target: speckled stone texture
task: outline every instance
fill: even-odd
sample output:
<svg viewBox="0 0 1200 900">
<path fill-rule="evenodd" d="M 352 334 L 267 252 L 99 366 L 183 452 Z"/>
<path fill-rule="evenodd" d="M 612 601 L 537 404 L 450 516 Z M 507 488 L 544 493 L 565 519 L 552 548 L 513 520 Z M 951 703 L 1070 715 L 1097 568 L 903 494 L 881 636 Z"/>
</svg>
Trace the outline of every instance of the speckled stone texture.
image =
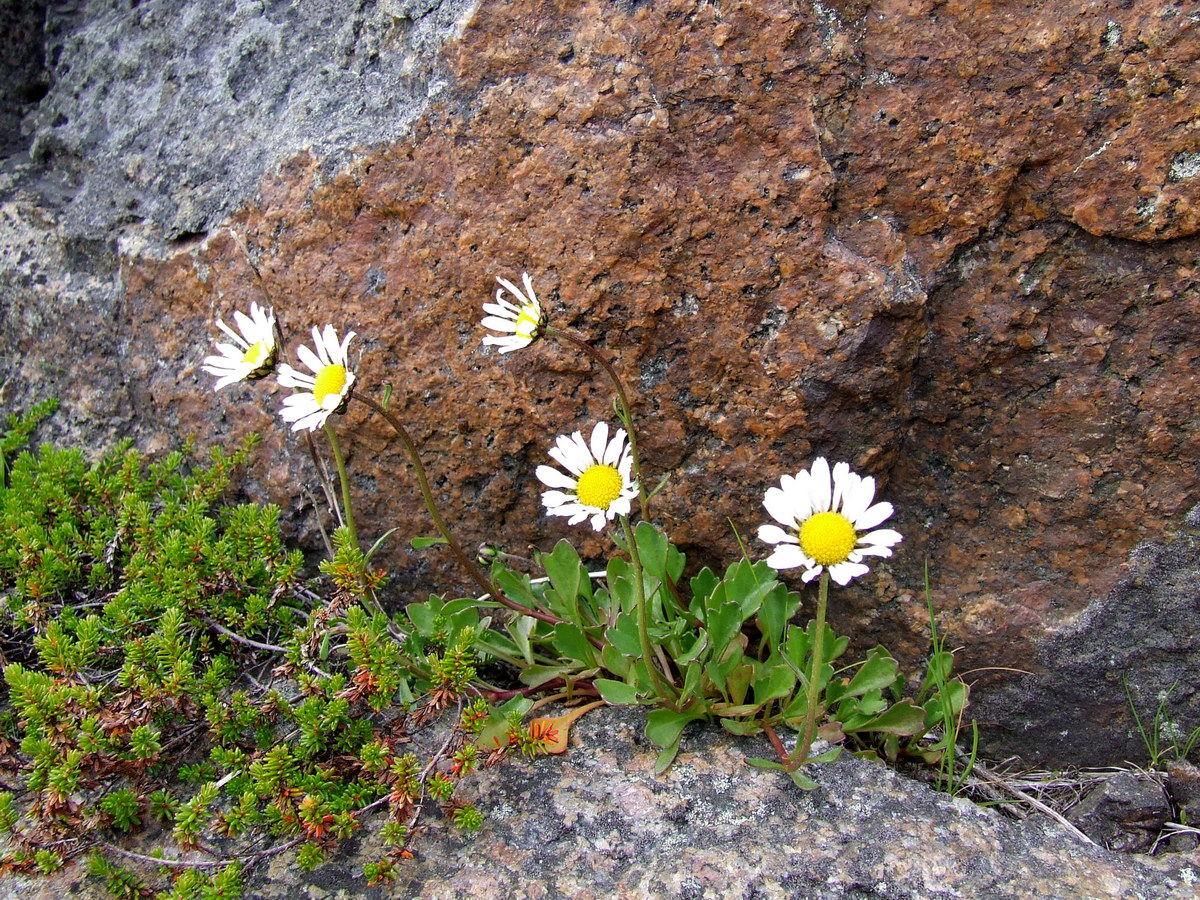
<svg viewBox="0 0 1200 900">
<path fill-rule="evenodd" d="M 801 793 L 786 776 L 748 768 L 745 757 L 771 753 L 764 740 L 734 740 L 713 727 L 689 729 L 677 764 L 661 778 L 652 775 L 656 751 L 643 741 L 641 713 L 609 708 L 588 713 L 572 730 L 571 747 L 565 757 L 509 761 L 465 782 L 462 789 L 487 815 L 483 829 L 469 838 L 447 827 L 436 811 L 414 847 L 417 855 L 389 889 L 366 888 L 360 866 L 382 853 L 376 839 L 362 838 L 312 874 L 298 873 L 291 858 L 280 857 L 252 877 L 245 896 L 297 900 L 398 897 L 426 900 L 530 900 L 614 898 L 668 900 L 923 900 L 1033 898 L 1072 900 L 1187 898 L 1200 896 L 1200 865 L 1184 853 L 1157 857 L 1121 855 L 1082 843 L 1048 819 L 1033 817 L 1020 823 L 967 802 L 938 794 L 880 765 L 848 757 L 816 770 L 822 788 Z M 77 874 L 55 879 L 59 897 L 68 883 L 83 893 L 89 885 Z M 29 893 L 21 900 L 49 900 L 51 894 Z"/>
<path fill-rule="evenodd" d="M 67 428 L 101 441 L 126 433 L 157 449 L 190 434 L 227 444 L 253 429 L 270 435 L 246 489 L 288 506 L 296 534 L 316 549 L 315 520 L 295 488 L 312 477 L 302 446 L 277 432 L 278 389 L 233 387 L 215 399 L 199 366 L 214 316 L 268 297 L 297 337 L 327 319 L 360 333 L 354 352 L 364 390 L 394 385 L 393 403 L 425 448 L 438 495 L 465 542 L 548 547 L 569 530 L 540 515 L 533 473 L 552 437 L 608 415 L 610 395 L 594 367 L 575 353 L 544 344 L 503 359 L 481 347 L 478 317 L 496 276 L 531 271 L 559 326 L 576 329 L 611 354 L 634 388 L 648 478 L 670 473 L 656 512 L 695 562 L 723 563 L 739 554 L 728 520 L 745 536 L 764 520 L 763 490 L 823 453 L 878 477 L 906 539 L 896 559 L 831 602 L 834 626 L 916 660 L 927 650 L 921 566 L 930 559 L 935 602 L 965 667 L 995 667 L 975 677 L 980 706 L 1006 667 L 1040 672 L 1053 692 L 1056 668 L 1038 646 L 1119 584 L 1133 548 L 1170 537 L 1197 496 L 1200 172 L 1200 21 L 1191 3 L 1156 0 L 1114 4 L 968 0 L 552 2 L 486 0 L 447 19 L 460 32 L 427 67 L 437 72 L 403 136 L 353 134 L 360 148 L 331 157 L 327 141 L 290 157 L 269 141 L 254 197 L 167 179 L 190 172 L 177 118 L 129 172 L 121 131 L 39 119 L 34 148 L 87 147 L 66 166 L 52 153 L 14 180 L 4 207 L 4 372 L 13 401 L 54 393 L 65 399 Z M 417 558 L 401 549 L 430 528 L 388 428 L 354 408 L 344 420 L 361 522 L 372 535 L 400 523 L 385 561 L 397 573 L 392 601 L 467 585 L 436 551 Z M 240 186 L 253 161 L 218 149 L 252 144 L 293 89 L 276 85 L 239 128 L 183 135 L 230 164 Z M 1109 761 L 1124 759 L 1130 724 L 1101 707 L 1070 707 L 1047 696 L 1024 739 L 1102 719 L 1116 735 Z M 112 69 L 99 42 L 86 47 L 98 84 L 59 75 L 45 108 L 83 116 Z M 44 185 L 64 171 L 92 195 L 143 192 L 136 209 L 85 215 Z M 382 3 L 361 33 L 384 70 L 408 50 L 386 41 Z M 278 4 L 234 4 L 247 35 L 281 15 Z M 345 105 L 317 105 L 308 125 L 342 135 Z M 608 538 L 574 532 L 586 554 L 608 552 Z M 222 221 L 243 236 L 260 282 Z M 354 79 L 335 79 L 342 97 L 353 98 Z M 97 222 L 116 229 L 96 244 Z"/>
</svg>

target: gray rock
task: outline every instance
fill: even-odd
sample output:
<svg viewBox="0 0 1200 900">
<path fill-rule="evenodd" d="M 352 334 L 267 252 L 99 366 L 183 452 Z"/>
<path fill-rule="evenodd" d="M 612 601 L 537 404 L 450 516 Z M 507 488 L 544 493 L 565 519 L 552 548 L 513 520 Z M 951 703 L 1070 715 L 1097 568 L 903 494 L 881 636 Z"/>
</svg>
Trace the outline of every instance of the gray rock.
<svg viewBox="0 0 1200 900">
<path fill-rule="evenodd" d="M 880 765 L 848 757 L 815 770 L 821 789 L 802 793 L 784 776 L 748 768 L 745 757 L 771 753 L 764 739 L 734 739 L 714 727 L 692 728 L 674 767 L 660 778 L 653 775 L 655 752 L 643 739 L 641 712 L 611 708 L 592 711 L 575 725 L 564 757 L 510 760 L 465 781 L 459 791 L 486 814 L 483 829 L 469 837 L 446 827 L 436 811 L 425 817 L 431 827 L 412 844 L 418 858 L 403 865 L 396 883 L 387 888 L 366 888 L 361 863 L 378 858 L 383 849 L 369 831 L 312 874 L 298 872 L 291 857 L 282 856 L 254 874 L 244 895 L 259 898 L 407 897 L 427 900 L 466 897 L 488 900 L 563 898 L 847 898 L 901 900 L 1033 898 L 1183 898 L 1196 896 L 1200 875 L 1186 857 L 1158 858 L 1123 855 L 1083 844 L 1046 818 L 1034 817 L 1019 823 L 969 802 L 939 794 Z M 82 897 L 91 889 L 76 871 L 43 883 L 22 881 L 5 896 L 34 900 L 61 895 L 70 885 Z"/>
<path fill-rule="evenodd" d="M 1061 766 L 1066 759 L 1079 766 L 1103 766 L 1125 761 L 1145 765 L 1150 754 L 1132 716 L 1129 698 L 1131 694 L 1144 728 L 1150 730 L 1161 699 L 1175 724 L 1158 741 L 1165 750 L 1177 725 L 1183 736 L 1200 724 L 1200 688 L 1194 677 L 1200 666 L 1200 651 L 1195 636 L 1200 633 L 1200 533 L 1194 509 L 1175 537 L 1165 545 L 1145 544 L 1131 555 L 1129 575 L 1109 595 L 1083 611 L 1069 628 L 1040 644 L 1037 672 L 973 695 L 981 698 L 974 715 L 990 722 L 994 751 L 1018 753 L 1026 759 Z M 1046 709 L 1065 709 L 1073 727 L 1057 730 L 1031 726 L 1044 721 Z"/>
<path fill-rule="evenodd" d="M 474 7 L 474 0 L 307 0 L 303 4 L 276 0 L 163 0 L 141 4 L 122 0 L 92 0 L 84 4 L 52 6 L 46 28 L 50 91 L 25 124 L 32 134 L 31 155 L 69 185 L 62 222 L 71 233 L 108 240 L 117 226 L 144 221 L 168 241 L 204 232 L 252 196 L 261 178 L 282 160 L 309 149 L 332 171 L 344 165 L 359 147 L 402 137 L 442 84 L 434 57 Z"/>
<path fill-rule="evenodd" d="M 1146 852 L 1152 848 L 1164 826 L 1173 816 L 1168 798 L 1160 782 L 1154 776 L 1123 772 L 1106 780 L 1089 792 L 1085 798 L 1071 809 L 1066 817 L 1094 841 L 1111 849 L 1128 852 Z"/>
</svg>

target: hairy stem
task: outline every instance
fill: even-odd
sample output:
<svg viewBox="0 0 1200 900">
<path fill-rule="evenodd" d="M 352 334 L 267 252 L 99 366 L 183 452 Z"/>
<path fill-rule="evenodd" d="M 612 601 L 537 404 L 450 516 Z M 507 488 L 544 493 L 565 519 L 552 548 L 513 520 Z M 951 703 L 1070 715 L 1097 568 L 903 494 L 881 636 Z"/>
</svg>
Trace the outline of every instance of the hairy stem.
<svg viewBox="0 0 1200 900">
<path fill-rule="evenodd" d="M 824 664 L 823 656 L 828 587 L 830 576 L 827 568 L 822 572 L 819 588 L 817 614 L 815 622 L 812 652 L 812 663 L 806 693 L 806 714 L 803 733 L 800 740 L 788 761 L 787 768 L 792 771 L 805 763 L 815 735 L 817 722 L 823 710 L 818 708 L 819 688 L 819 677 Z"/>
<path fill-rule="evenodd" d="M 340 446 L 332 427 L 326 420 L 324 427 L 331 449 L 339 479 L 342 497 L 343 518 L 353 544 L 357 549 L 358 545 L 357 532 L 352 507 L 348 476 Z"/>
</svg>

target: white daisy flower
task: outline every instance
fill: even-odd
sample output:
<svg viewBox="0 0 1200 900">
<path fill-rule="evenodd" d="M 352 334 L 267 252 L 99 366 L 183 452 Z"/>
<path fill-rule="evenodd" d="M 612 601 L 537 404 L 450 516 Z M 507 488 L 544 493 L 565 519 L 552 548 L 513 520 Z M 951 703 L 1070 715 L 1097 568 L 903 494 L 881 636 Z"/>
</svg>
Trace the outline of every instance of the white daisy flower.
<svg viewBox="0 0 1200 900">
<path fill-rule="evenodd" d="M 218 317 L 216 324 L 234 343 L 216 343 L 220 355 L 210 355 L 203 360 L 201 367 L 204 371 L 218 377 L 214 391 L 236 382 L 259 378 L 269 373 L 274 367 L 276 352 L 275 329 L 275 318 L 272 310 L 265 310 L 256 303 L 251 302 L 249 317 L 240 311 L 234 311 L 234 320 L 241 334 L 237 333 Z"/>
<path fill-rule="evenodd" d="M 547 465 L 538 466 L 535 474 L 542 483 L 553 489 L 542 493 L 542 500 L 549 515 L 570 516 L 568 524 L 575 525 L 590 517 L 593 530 L 601 531 L 607 520 L 630 513 L 632 499 L 640 494 L 638 484 L 631 480 L 632 458 L 624 429 L 619 429 L 610 441 L 608 424 L 601 422 L 594 427 L 589 444 L 578 431 L 570 436 L 560 435 L 548 454 L 568 471 L 569 475 Z"/>
<path fill-rule="evenodd" d="M 296 388 L 299 392 L 285 398 L 280 414 L 283 419 L 292 424 L 292 431 L 305 429 L 314 430 L 323 426 L 330 414 L 341 411 L 348 400 L 355 376 L 348 368 L 347 348 L 356 332 L 350 331 L 340 343 L 333 325 L 326 325 L 322 334 L 315 325 L 312 330 L 315 352 L 302 344 L 297 350 L 298 357 L 314 374 L 303 373 L 286 364 L 279 366 L 278 381 L 282 386 Z"/>
<path fill-rule="evenodd" d="M 766 562 L 777 570 L 804 566 L 802 580 L 809 583 L 827 568 L 832 579 L 844 587 L 852 578 L 866 574 L 870 568 L 861 561 L 866 556 L 891 557 L 891 548 L 903 539 L 899 533 L 891 529 L 872 530 L 892 514 L 893 508 L 888 501 L 872 504 L 876 484 L 872 477 L 863 478 L 851 472 L 848 463 L 838 463 L 831 473 L 826 459 L 817 458 L 809 471 L 801 471 L 795 476 L 783 475 L 780 487 L 767 489 L 763 506 L 785 529 L 770 523 L 758 529 L 758 539 L 777 546 Z"/>
<path fill-rule="evenodd" d="M 505 334 L 488 336 L 483 337 L 483 343 L 497 345 L 502 353 L 518 350 L 530 345 L 542 335 L 546 322 L 546 317 L 536 296 L 528 273 L 522 273 L 524 292 L 504 278 L 496 278 L 501 287 L 496 293 L 496 303 L 485 303 L 482 310 L 490 315 L 483 317 L 482 326 Z M 505 289 L 513 295 L 515 303 L 504 298 Z"/>
</svg>

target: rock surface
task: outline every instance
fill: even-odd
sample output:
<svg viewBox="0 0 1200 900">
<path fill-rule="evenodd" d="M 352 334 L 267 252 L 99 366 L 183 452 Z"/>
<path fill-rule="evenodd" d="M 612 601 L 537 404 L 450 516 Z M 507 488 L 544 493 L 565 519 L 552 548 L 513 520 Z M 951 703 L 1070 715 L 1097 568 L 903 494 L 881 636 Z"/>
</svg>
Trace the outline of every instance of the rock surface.
<svg viewBox="0 0 1200 900">
<path fill-rule="evenodd" d="M 611 353 L 637 393 L 649 477 L 672 473 L 656 512 L 696 562 L 725 562 L 738 554 L 727 519 L 752 534 L 764 488 L 824 453 L 879 477 L 906 539 L 895 562 L 834 599 L 835 626 L 915 660 L 926 650 L 921 568 L 931 558 L 935 601 L 965 665 L 1028 669 L 1052 687 L 1070 676 L 1042 652 L 1049 638 L 1120 585 L 1133 548 L 1172 536 L 1200 488 L 1195 364 L 1200 338 L 1200 163 L 1199 17 L 1179 0 L 1140 0 L 1127 4 L 882 0 L 609 3 L 462 2 L 281 4 L 204 0 L 177 19 L 161 4 L 88 3 L 50 28 L 51 91 L 29 119 L 32 160 L 8 160 L 0 216 L 3 375 L 10 403 L 53 394 L 65 399 L 62 430 L 99 442 L 130 434 L 152 449 L 191 434 L 226 443 L 253 429 L 272 434 L 247 490 L 296 508 L 296 479 L 312 479 L 303 450 L 275 430 L 276 389 L 233 387 L 215 399 L 198 367 L 216 315 L 269 296 L 298 341 L 314 321 L 356 328 L 362 386 L 395 385 L 394 404 L 426 449 L 439 495 L 466 541 L 548 546 L 567 529 L 540 516 L 532 472 L 552 438 L 608 414 L 608 390 L 585 359 L 544 344 L 502 360 L 479 346 L 478 316 L 496 275 L 530 270 L 558 325 L 576 329 Z M 400 521 L 394 549 L 429 528 L 387 428 L 353 409 L 345 420 L 362 520 L 377 533 Z M 1119 762 L 1131 733 L 1109 706 L 1045 704 L 1030 708 L 1032 745 L 1046 728 L 1082 736 L 1096 720 L 1117 736 L 1101 753 Z M 394 553 L 396 599 L 462 582 L 441 558 Z M 294 527 L 315 546 L 314 517 L 299 509 Z M 1053 751 L 1064 765 L 1087 746 L 1070 741 Z M 590 554 L 611 546 L 591 533 L 576 535 Z M 1155 675 L 1132 656 L 1134 680 Z M 259 280 L 231 232 L 242 235 Z"/>
<path fill-rule="evenodd" d="M 640 713 L 605 708 L 588 714 L 573 727 L 569 752 L 561 758 L 513 759 L 463 784 L 486 815 L 484 827 L 470 838 L 436 823 L 413 845 L 418 854 L 389 889 L 365 887 L 360 865 L 379 857 L 382 848 L 369 838 L 311 874 L 298 873 L 291 859 L 279 857 L 247 884 L 246 895 L 259 898 L 409 897 L 427 900 L 472 897 L 482 900 L 534 900 L 538 898 L 772 898 L 930 900 L 937 898 L 1054 898 L 1060 900 L 1115 898 L 1184 898 L 1200 896 L 1197 863 L 1185 855 L 1153 857 L 1122 855 L 1081 843 L 1049 819 L 1034 817 L 1019 823 L 965 801 L 936 793 L 879 765 L 848 757 L 815 770 L 822 788 L 809 794 L 796 790 L 787 776 L 750 769 L 744 758 L 770 753 L 767 742 L 733 739 L 714 728 L 689 730 L 678 762 L 662 777 L 653 776 L 656 751 L 643 740 Z M 78 874 L 56 877 L 53 890 L 22 880 L 22 900 L 49 900 L 70 883 L 85 896 L 89 885 Z"/>
</svg>

